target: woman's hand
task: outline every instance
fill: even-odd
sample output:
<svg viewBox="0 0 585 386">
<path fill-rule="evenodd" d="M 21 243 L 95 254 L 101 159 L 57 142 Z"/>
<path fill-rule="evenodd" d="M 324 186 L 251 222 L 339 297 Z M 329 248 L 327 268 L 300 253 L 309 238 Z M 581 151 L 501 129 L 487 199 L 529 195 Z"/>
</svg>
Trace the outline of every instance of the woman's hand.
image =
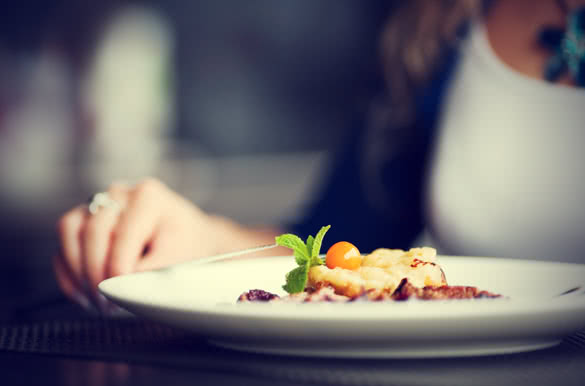
<svg viewBox="0 0 585 386">
<path fill-rule="evenodd" d="M 90 214 L 86 205 L 78 206 L 62 216 L 58 223 L 58 231 L 61 245 L 60 252 L 53 261 L 58 283 L 67 296 L 83 305 L 88 306 L 92 303 L 100 305 L 97 285 L 106 278 L 133 272 L 157 268 L 195 257 L 210 255 L 221 252 L 219 240 L 225 237 L 225 232 L 237 232 L 235 227 L 225 220 L 208 215 L 157 180 L 148 179 L 133 187 L 115 183 L 108 189 L 108 196 L 120 205 L 99 207 L 95 214 Z"/>
</svg>

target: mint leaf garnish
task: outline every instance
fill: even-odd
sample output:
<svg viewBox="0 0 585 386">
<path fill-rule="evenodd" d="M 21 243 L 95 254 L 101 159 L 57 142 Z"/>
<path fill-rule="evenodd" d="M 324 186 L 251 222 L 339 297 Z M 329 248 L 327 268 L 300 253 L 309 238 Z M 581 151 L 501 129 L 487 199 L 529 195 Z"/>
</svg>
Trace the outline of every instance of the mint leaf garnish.
<svg viewBox="0 0 585 386">
<path fill-rule="evenodd" d="M 309 235 L 306 242 L 306 247 L 308 255 L 312 257 L 312 250 L 314 242 L 314 237 L 311 235 Z"/>
<path fill-rule="evenodd" d="M 289 293 L 295 293 L 302 292 L 306 285 L 308 278 L 308 272 L 310 267 L 308 261 L 307 264 L 298 267 L 287 273 L 286 278 L 286 283 L 282 288 Z"/>
<path fill-rule="evenodd" d="M 321 228 L 315 237 L 312 247 L 311 252 L 311 257 L 315 257 L 319 256 L 320 251 L 323 239 L 327 231 L 329 230 L 331 226 L 329 225 Z"/>
<path fill-rule="evenodd" d="M 282 288 L 289 293 L 303 292 L 307 282 L 309 269 L 313 266 L 325 264 L 319 256 L 321 246 L 324 235 L 329 230 L 330 225 L 321 228 L 315 237 L 309 235 L 305 244 L 298 236 L 291 234 L 283 234 L 275 238 L 276 244 L 289 248 L 293 250 L 296 262 L 299 266 L 286 274 L 286 283 Z"/>
<path fill-rule="evenodd" d="M 310 255 L 307 251 L 306 244 L 297 236 L 293 234 L 283 234 L 275 238 L 275 241 L 278 245 L 292 249 L 294 253 L 295 259 L 298 265 L 302 265 L 310 261 Z"/>
<path fill-rule="evenodd" d="M 315 257 L 311 257 L 311 266 L 321 265 L 325 264 L 324 260 L 318 256 L 313 256 Z"/>
</svg>

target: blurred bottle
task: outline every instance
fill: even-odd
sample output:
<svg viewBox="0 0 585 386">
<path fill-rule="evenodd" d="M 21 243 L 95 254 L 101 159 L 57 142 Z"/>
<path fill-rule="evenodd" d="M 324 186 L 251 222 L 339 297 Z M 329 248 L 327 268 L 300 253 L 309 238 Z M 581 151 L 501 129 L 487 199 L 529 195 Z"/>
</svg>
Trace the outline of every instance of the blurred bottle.
<svg viewBox="0 0 585 386">
<path fill-rule="evenodd" d="M 173 83 L 172 79 L 173 35 L 169 25 L 161 14 L 152 9 L 133 6 L 121 9 L 105 27 L 103 37 L 95 52 L 95 56 L 84 85 L 84 106 L 89 118 L 89 135 L 86 139 L 86 150 L 81 161 L 86 167 L 84 171 L 85 182 L 90 189 L 102 189 L 113 180 L 133 181 L 147 175 L 155 174 L 159 163 L 166 153 L 170 131 L 174 123 Z"/>
</svg>

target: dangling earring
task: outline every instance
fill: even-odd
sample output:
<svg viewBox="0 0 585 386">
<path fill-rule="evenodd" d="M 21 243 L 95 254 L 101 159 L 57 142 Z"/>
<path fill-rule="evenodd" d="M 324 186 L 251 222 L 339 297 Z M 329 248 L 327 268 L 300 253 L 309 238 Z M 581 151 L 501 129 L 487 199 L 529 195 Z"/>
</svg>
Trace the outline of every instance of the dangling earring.
<svg viewBox="0 0 585 386">
<path fill-rule="evenodd" d="M 554 82 L 567 72 L 577 87 L 585 87 L 585 5 L 568 12 L 566 28 L 546 27 L 540 32 L 538 41 L 544 47 L 554 52 L 545 65 L 544 78 L 550 82 Z M 566 8 L 562 2 L 557 2 L 563 8 L 566 12 Z"/>
</svg>

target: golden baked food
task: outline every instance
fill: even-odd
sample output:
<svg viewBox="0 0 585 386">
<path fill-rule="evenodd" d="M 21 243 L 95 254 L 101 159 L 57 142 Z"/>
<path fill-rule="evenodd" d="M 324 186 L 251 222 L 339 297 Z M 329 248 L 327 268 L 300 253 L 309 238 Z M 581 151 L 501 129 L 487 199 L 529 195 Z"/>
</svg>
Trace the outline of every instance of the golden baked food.
<svg viewBox="0 0 585 386">
<path fill-rule="evenodd" d="M 408 251 L 397 249 L 377 249 L 363 258 L 360 267 L 355 270 L 350 270 L 338 267 L 331 269 L 324 265 L 318 265 L 310 268 L 308 276 L 308 287 L 314 289 L 325 287 L 332 287 L 336 294 L 351 297 L 359 296 L 366 291 L 373 290 L 393 293 L 400 283 L 405 278 L 415 287 L 436 286 L 447 285 L 444 273 L 436 262 L 436 250 L 428 247 L 422 248 L 413 248 Z"/>
<path fill-rule="evenodd" d="M 370 301 L 400 301 L 414 298 L 423 300 L 492 298 L 501 296 L 469 286 L 449 286 L 444 272 L 437 262 L 437 251 L 429 247 L 412 248 L 408 250 L 380 248 L 365 256 L 361 255 L 359 251 L 353 244 L 343 241 L 335 243 L 329 249 L 324 259 L 319 255 L 322 239 L 330 226 L 321 228 L 315 237 L 309 236 L 305 242 L 296 235 L 287 234 L 276 237 L 276 244 L 293 249 L 297 267 L 285 275 L 286 283 L 282 288 L 290 294 L 284 297 L 257 289 L 245 292 L 238 298 L 238 302 L 269 302 L 280 301 L 304 303 L 309 302 L 350 302 L 359 300 Z"/>
</svg>

